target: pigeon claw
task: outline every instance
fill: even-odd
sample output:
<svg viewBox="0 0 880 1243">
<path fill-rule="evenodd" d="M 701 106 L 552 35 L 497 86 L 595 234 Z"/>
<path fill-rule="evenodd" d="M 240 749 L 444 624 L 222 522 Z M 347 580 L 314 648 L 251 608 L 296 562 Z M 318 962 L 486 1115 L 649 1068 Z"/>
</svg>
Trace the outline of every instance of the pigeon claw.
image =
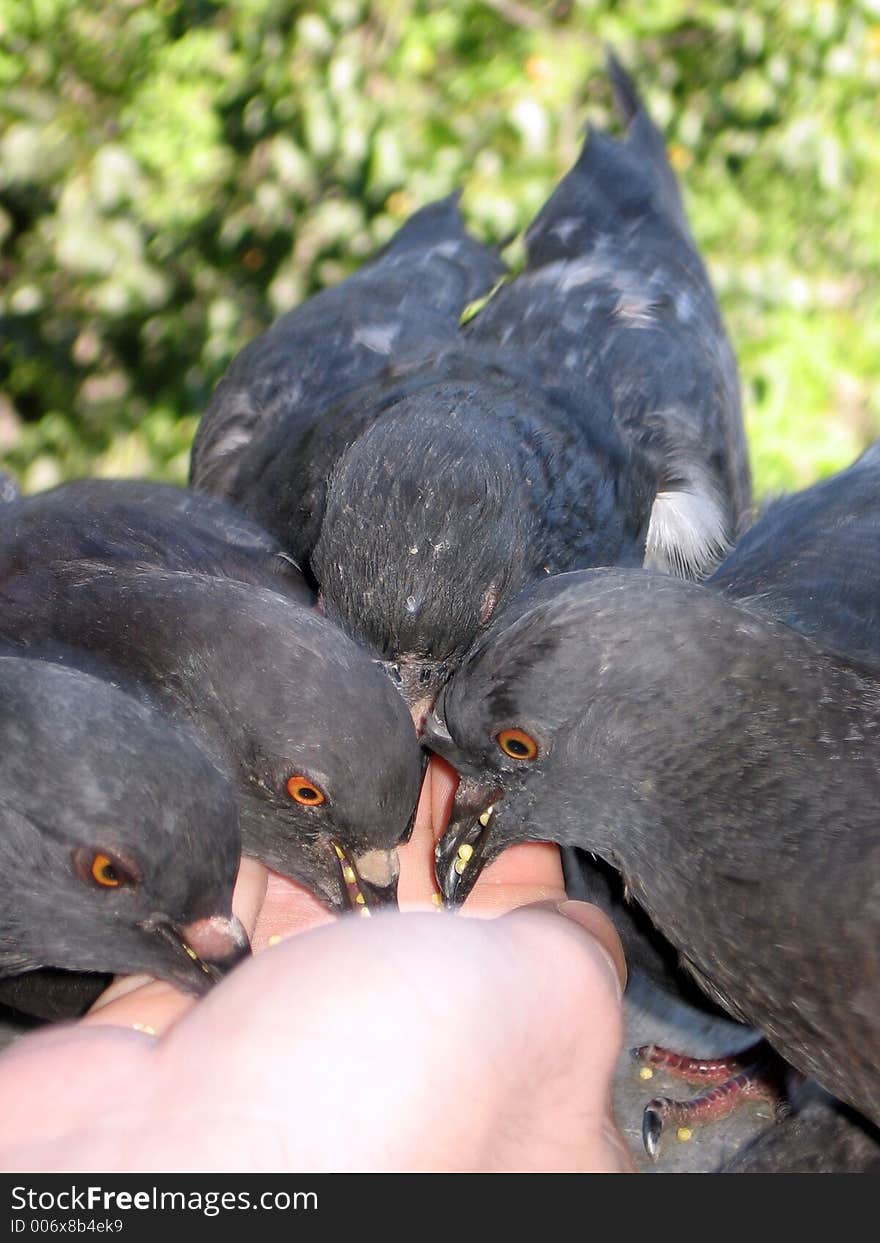
<svg viewBox="0 0 880 1243">
<path fill-rule="evenodd" d="M 787 1066 L 765 1042 L 761 1041 L 742 1052 L 723 1058 L 689 1058 L 662 1047 L 650 1045 L 632 1051 L 634 1057 L 650 1066 L 662 1067 L 668 1074 L 703 1084 L 703 1092 L 685 1101 L 663 1096 L 650 1100 L 644 1109 L 642 1132 L 645 1149 L 652 1160 L 657 1161 L 663 1128 L 671 1123 L 678 1126 L 678 1139 L 684 1142 L 692 1137 L 694 1127 L 726 1118 L 745 1100 L 757 1100 L 770 1104 L 778 1120 L 789 1111 L 786 1090 Z"/>
<path fill-rule="evenodd" d="M 656 1162 L 659 1157 L 661 1136 L 663 1131 L 667 1109 L 669 1103 L 666 1098 L 656 1098 L 645 1106 L 642 1123 L 642 1138 L 645 1150 L 652 1161 Z"/>
</svg>

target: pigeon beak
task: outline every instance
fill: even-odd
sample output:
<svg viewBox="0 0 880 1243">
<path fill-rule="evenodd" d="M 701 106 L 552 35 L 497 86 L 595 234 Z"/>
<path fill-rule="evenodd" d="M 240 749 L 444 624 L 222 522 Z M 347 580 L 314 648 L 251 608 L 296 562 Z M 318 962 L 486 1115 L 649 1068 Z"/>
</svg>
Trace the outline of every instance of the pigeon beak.
<svg viewBox="0 0 880 1243">
<path fill-rule="evenodd" d="M 189 960 L 188 966 L 180 962 L 174 974 L 174 981 L 189 992 L 200 995 L 206 992 L 236 965 L 250 954 L 250 944 L 244 928 L 235 916 L 212 916 L 193 921 L 187 925 L 178 925 L 162 918 L 145 921 L 142 925 L 144 930 L 155 934 Z"/>
<path fill-rule="evenodd" d="M 434 710 L 426 720 L 420 738 L 420 744 L 422 748 L 438 755 L 445 759 L 455 767 L 458 756 L 457 749 L 443 719 Z"/>
<path fill-rule="evenodd" d="M 194 921 L 180 929 L 185 947 L 194 950 L 199 960 L 217 973 L 217 978 L 228 973 L 232 968 L 250 954 L 250 944 L 246 931 L 237 917 L 212 916 Z"/>
<path fill-rule="evenodd" d="M 495 816 L 494 804 L 502 797 L 501 791 L 481 785 L 469 778 L 461 778 L 447 829 L 435 848 L 435 871 L 438 884 L 447 908 L 456 908 L 462 905 L 474 886 L 484 867 L 498 853 L 492 834 Z"/>
<path fill-rule="evenodd" d="M 344 850 L 335 842 L 334 849 L 340 864 L 351 907 L 367 917 L 373 909 L 384 907 L 398 908 L 397 893 L 399 871 L 399 860 L 396 850 L 372 849 L 359 854 Z"/>
<path fill-rule="evenodd" d="M 396 851 L 371 850 L 359 855 L 352 855 L 351 860 L 368 907 L 390 906 L 397 909 L 397 891 L 399 872 L 399 859 Z"/>
<path fill-rule="evenodd" d="M 423 735 L 426 720 L 434 702 L 434 695 L 414 700 L 408 704 L 416 733 L 419 738 Z"/>
<path fill-rule="evenodd" d="M 426 665 L 418 658 L 399 658 L 392 661 L 382 661 L 378 662 L 403 698 L 410 712 L 417 736 L 421 737 L 425 723 L 444 680 L 448 675 L 448 667 L 445 663 L 437 666 Z"/>
</svg>

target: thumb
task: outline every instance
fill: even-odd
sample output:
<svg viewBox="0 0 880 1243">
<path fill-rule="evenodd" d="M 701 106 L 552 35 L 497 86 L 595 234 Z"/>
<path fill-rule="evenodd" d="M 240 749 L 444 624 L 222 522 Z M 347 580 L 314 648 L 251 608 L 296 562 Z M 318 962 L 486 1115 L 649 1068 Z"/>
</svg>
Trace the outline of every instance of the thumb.
<svg viewBox="0 0 880 1243">
<path fill-rule="evenodd" d="M 565 899 L 560 901 L 546 900 L 527 904 L 514 909 L 509 915 L 525 912 L 542 911 L 560 914 L 577 925 L 594 941 L 598 959 L 612 972 L 612 985 L 620 996 L 627 986 L 627 969 L 623 947 L 620 938 L 612 921 L 600 908 L 587 902 L 571 899 Z"/>
<path fill-rule="evenodd" d="M 527 925 L 538 920 L 549 922 L 557 933 L 564 932 L 575 946 L 582 963 L 566 967 L 565 954 L 554 953 L 551 970 L 553 979 L 548 1019 L 565 1015 L 557 1059 L 561 1066 L 567 1063 L 571 1096 L 584 1114 L 585 1168 L 613 1172 L 634 1172 L 636 1167 L 613 1115 L 611 1096 L 612 1080 L 622 1044 L 623 1024 L 621 1002 L 628 976 L 622 943 L 610 918 L 598 908 L 583 901 L 539 902 L 518 908 L 500 919 L 500 923 L 521 924 L 525 935 L 532 936 Z M 563 994 L 553 1002 L 553 989 Z"/>
</svg>

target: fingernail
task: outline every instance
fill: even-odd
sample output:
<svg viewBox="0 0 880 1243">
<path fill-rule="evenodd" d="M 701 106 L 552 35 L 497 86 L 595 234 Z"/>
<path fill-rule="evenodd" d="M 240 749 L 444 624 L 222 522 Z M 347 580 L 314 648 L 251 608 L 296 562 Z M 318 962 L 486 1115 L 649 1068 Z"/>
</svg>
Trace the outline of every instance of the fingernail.
<svg viewBox="0 0 880 1243">
<path fill-rule="evenodd" d="M 597 907 L 589 903 L 571 899 L 556 903 L 556 909 L 560 914 L 576 923 L 589 933 L 603 959 L 610 969 L 618 999 L 622 996 L 627 980 L 627 969 L 622 944 L 611 920 Z"/>
</svg>

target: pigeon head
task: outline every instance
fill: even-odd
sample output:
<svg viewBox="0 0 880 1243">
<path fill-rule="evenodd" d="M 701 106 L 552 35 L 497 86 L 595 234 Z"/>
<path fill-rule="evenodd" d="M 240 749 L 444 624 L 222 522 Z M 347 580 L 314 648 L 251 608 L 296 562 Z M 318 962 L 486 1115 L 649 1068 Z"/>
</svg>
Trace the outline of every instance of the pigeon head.
<svg viewBox="0 0 880 1243">
<path fill-rule="evenodd" d="M 0 656 L 0 976 L 50 966 L 72 971 L 145 973 L 161 978 L 198 995 L 249 952 L 247 936 L 230 909 L 240 850 L 238 815 L 227 783 L 196 742 L 157 713 L 97 678 L 47 662 Z"/>
<path fill-rule="evenodd" d="M 562 612 L 568 582 L 584 575 L 566 574 L 553 577 L 517 599 L 497 619 L 442 692 L 426 724 L 422 745 L 447 760 L 460 774 L 449 825 L 435 852 L 438 881 L 449 905 L 463 903 L 484 867 L 511 845 L 529 840 L 562 841 L 574 810 L 584 804 L 580 766 L 566 763 L 573 741 L 573 727 L 584 708 L 589 691 L 583 647 L 565 641 L 571 619 Z M 593 572 L 601 581 L 604 571 Z"/>
<path fill-rule="evenodd" d="M 532 548 L 532 518 L 514 464 L 519 459 L 499 444 L 508 432 L 488 417 L 487 396 L 474 386 L 446 382 L 416 390 L 387 411 L 344 451 L 329 481 L 321 529 L 311 562 L 325 614 L 380 659 L 410 708 L 418 727 L 439 689 L 499 607 L 521 586 L 537 555 Z"/>
<path fill-rule="evenodd" d="M 766 654 L 771 623 L 757 620 L 705 588 L 642 571 L 603 569 L 556 576 L 519 599 L 500 617 L 443 692 L 427 725 L 422 743 L 449 761 L 461 775 L 449 829 L 437 849 L 438 878 L 449 902 L 462 902 L 485 865 L 516 841 L 543 840 L 596 852 L 616 867 L 638 855 L 652 833 L 659 840 L 661 823 L 671 827 L 686 815 L 707 824 L 726 806 L 743 810 L 734 793 L 736 773 L 753 762 L 765 785 L 769 780 L 760 757 L 774 742 L 758 734 L 771 718 L 768 708 L 754 721 L 751 699 L 758 684 L 772 700 Z M 804 640 L 793 635 L 791 682 L 796 685 Z"/>
<path fill-rule="evenodd" d="M 208 584 L 200 600 L 190 593 L 190 607 L 208 609 L 200 629 L 198 611 L 190 614 L 188 626 L 211 637 L 189 647 L 187 659 L 197 671 L 192 687 L 197 698 L 189 703 L 193 724 L 204 730 L 233 775 L 240 802 L 243 849 L 274 869 L 303 883 L 335 911 L 395 902 L 398 867 L 396 848 L 412 827 L 425 764 L 407 709 L 379 665 L 327 619 L 271 592 L 230 584 Z M 217 607 L 227 612 L 228 624 L 217 626 Z"/>
</svg>

